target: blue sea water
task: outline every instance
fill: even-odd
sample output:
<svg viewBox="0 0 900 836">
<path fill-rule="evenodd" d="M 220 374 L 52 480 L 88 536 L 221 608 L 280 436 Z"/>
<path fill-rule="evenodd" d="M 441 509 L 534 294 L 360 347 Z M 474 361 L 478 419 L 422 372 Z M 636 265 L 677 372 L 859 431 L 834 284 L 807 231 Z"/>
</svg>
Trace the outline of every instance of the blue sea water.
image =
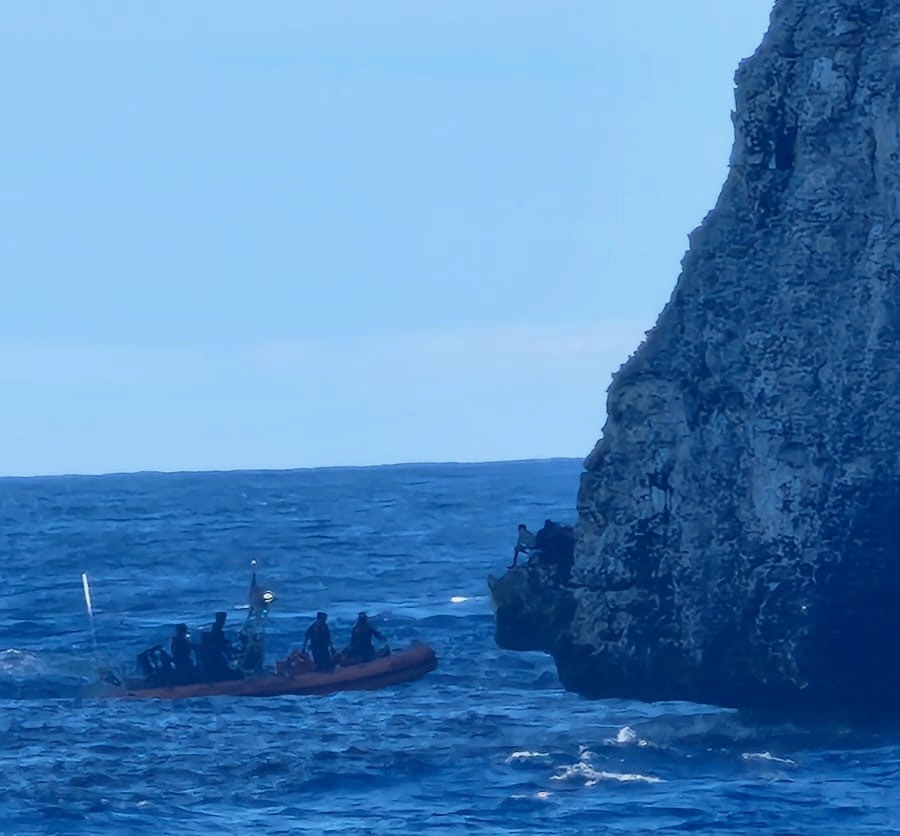
<svg viewBox="0 0 900 836">
<path fill-rule="evenodd" d="M 573 520 L 580 461 L 553 461 L 465 465 L 421 465 L 300 471 L 125 475 L 0 480 L 0 776 L 0 834 L 420 833 L 900 833 L 900 730 L 858 724 L 764 720 L 709 706 L 586 700 L 562 690 L 548 656 L 506 652 L 496 647 L 485 577 L 508 563 L 518 521 Z M 98 647 L 105 660 L 124 660 L 168 636 L 175 621 L 204 628 L 221 608 L 237 626 L 243 617 L 252 558 L 264 585 L 277 592 L 268 648 L 273 659 L 296 645 L 317 609 L 326 609 L 340 645 L 358 609 L 365 608 L 396 649 L 418 639 L 435 647 L 440 667 L 418 682 L 375 692 L 265 699 L 214 698 L 173 702 L 96 701 L 80 697 L 95 665 L 79 573 L 87 571 L 92 581 Z"/>
</svg>

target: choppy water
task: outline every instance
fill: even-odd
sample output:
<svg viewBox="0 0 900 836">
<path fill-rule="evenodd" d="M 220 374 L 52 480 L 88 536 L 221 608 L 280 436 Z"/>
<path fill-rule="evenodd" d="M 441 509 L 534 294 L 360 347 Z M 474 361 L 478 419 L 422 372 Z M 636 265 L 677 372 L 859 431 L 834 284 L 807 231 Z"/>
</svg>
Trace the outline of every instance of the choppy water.
<svg viewBox="0 0 900 836">
<path fill-rule="evenodd" d="M 284 472 L 131 475 L 0 480 L 0 776 L 0 834 L 150 833 L 621 833 L 895 833 L 900 832 L 900 729 L 765 722 L 720 709 L 677 703 L 589 702 L 560 689 L 551 660 L 539 654 L 513 654 L 496 648 L 485 576 L 508 562 L 518 521 L 572 520 L 579 461 L 416 466 Z M 341 644 L 358 609 L 366 608 L 396 648 L 418 638 L 436 647 L 440 668 L 418 682 L 378 692 L 258 700 L 204 699 L 175 703 L 82 701 L 78 694 L 94 666 L 79 573 L 91 574 L 100 652 L 111 659 L 127 659 L 147 645 L 167 638 L 177 620 L 205 627 L 216 609 L 228 609 L 235 624 L 243 617 L 250 558 L 258 559 L 263 582 L 278 593 L 269 645 L 273 657 L 295 645 L 317 608 L 325 608 Z"/>
</svg>

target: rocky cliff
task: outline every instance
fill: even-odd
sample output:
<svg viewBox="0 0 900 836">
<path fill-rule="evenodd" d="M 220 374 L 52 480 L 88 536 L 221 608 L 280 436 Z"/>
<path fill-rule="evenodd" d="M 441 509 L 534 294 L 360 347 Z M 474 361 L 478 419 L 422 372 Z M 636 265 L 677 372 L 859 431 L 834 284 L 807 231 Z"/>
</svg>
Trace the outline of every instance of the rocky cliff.
<svg viewBox="0 0 900 836">
<path fill-rule="evenodd" d="M 646 340 L 612 380 L 603 436 L 586 460 L 580 490 L 574 567 L 568 580 L 558 583 L 538 566 L 513 570 L 493 585 L 501 644 L 551 652 L 565 686 L 590 696 L 693 700 L 733 706 L 900 709 L 900 275 L 900 3 L 895 0 L 779 0 L 760 48 L 736 73 L 735 141 L 728 178 L 715 208 L 693 234 L 673 296 Z"/>
</svg>

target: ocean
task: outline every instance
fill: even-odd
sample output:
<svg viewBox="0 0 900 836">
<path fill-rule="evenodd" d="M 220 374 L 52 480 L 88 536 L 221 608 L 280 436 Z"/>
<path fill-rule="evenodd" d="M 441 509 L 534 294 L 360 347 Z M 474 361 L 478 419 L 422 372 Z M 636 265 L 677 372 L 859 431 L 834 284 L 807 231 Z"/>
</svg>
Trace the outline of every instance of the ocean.
<svg viewBox="0 0 900 836">
<path fill-rule="evenodd" d="M 0 834 L 48 834 L 543 833 L 900 833 L 900 728 L 754 718 L 732 710 L 684 703 L 647 704 L 622 700 L 589 701 L 561 689 L 551 658 L 539 653 L 512 653 L 496 647 L 486 576 L 501 573 L 510 559 L 519 521 L 539 528 L 545 518 L 573 523 L 580 460 L 419 465 L 285 471 L 118 475 L 0 480 Z M 356 612 L 364 608 L 395 649 L 419 639 L 435 647 L 439 668 L 417 682 L 374 692 L 262 699 L 208 698 L 183 701 L 95 701 L 81 696 L 96 667 L 80 574 L 91 578 L 98 655 L 119 663 L 170 637 L 175 622 L 206 629 L 217 610 L 227 610 L 231 628 L 238 628 L 246 612 L 251 560 L 256 560 L 260 583 L 276 593 L 267 646 L 270 661 L 297 646 L 318 609 L 327 610 L 337 646 L 345 644 Z"/>
</svg>

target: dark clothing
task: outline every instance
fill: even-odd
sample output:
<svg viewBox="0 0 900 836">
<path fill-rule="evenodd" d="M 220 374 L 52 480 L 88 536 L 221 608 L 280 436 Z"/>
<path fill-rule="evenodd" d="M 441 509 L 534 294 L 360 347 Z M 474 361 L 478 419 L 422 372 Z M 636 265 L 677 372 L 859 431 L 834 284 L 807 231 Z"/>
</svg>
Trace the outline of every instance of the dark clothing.
<svg viewBox="0 0 900 836">
<path fill-rule="evenodd" d="M 215 626 L 212 631 L 202 633 L 199 654 L 200 668 L 205 678 L 209 681 L 217 681 L 244 678 L 242 673 L 230 667 L 229 658 L 221 643 L 223 639 L 228 652 L 230 655 L 230 643 L 224 636 L 223 632 L 220 627 L 218 631 L 222 636 L 217 643 Z"/>
<path fill-rule="evenodd" d="M 223 626 L 217 623 L 213 625 L 210 632 L 212 644 L 216 652 L 221 654 L 226 659 L 230 659 L 233 655 L 233 649 L 230 641 L 225 635 Z"/>
<path fill-rule="evenodd" d="M 203 631 L 200 637 L 200 644 L 198 650 L 198 660 L 200 669 L 205 678 L 209 680 L 214 679 L 218 668 L 221 666 L 219 662 L 219 656 L 214 647 L 211 634 L 207 631 Z"/>
<path fill-rule="evenodd" d="M 316 620 L 308 629 L 305 634 L 305 642 L 312 647 L 321 646 L 330 647 L 332 643 L 331 638 L 330 629 L 324 621 Z"/>
<path fill-rule="evenodd" d="M 363 661 L 369 661 L 375 658 L 376 652 L 373 643 L 373 638 L 377 638 L 381 641 L 385 641 L 384 636 L 367 621 L 360 621 L 358 620 L 354 626 L 351 634 L 350 645 L 350 652 L 352 656 L 360 658 Z"/>
<path fill-rule="evenodd" d="M 324 621 L 316 620 L 308 629 L 305 634 L 305 644 L 309 645 L 317 670 L 331 670 L 334 665 L 332 659 L 332 643 L 330 630 Z"/>
<path fill-rule="evenodd" d="M 177 668 L 192 665 L 192 652 L 190 643 L 188 637 L 183 635 L 176 635 L 171 639 L 170 648 L 173 659 Z"/>
<path fill-rule="evenodd" d="M 330 647 L 311 646 L 311 652 L 315 666 L 317 671 L 331 671 L 334 667 L 334 663 Z"/>
<path fill-rule="evenodd" d="M 171 639 L 170 648 L 174 666 L 174 671 L 176 682 L 180 684 L 191 682 L 195 677 L 196 671 L 192 657 L 192 650 L 189 639 L 186 635 L 177 634 Z"/>
</svg>

